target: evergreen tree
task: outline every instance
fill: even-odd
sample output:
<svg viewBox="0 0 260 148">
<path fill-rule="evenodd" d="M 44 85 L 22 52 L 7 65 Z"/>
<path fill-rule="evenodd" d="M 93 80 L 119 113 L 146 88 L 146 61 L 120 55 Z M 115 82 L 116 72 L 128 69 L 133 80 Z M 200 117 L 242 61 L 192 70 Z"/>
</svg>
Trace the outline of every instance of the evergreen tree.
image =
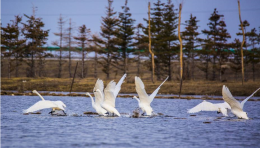
<svg viewBox="0 0 260 148">
<path fill-rule="evenodd" d="M 232 37 L 231 36 L 227 31 L 225 22 L 222 20 L 219 22 L 218 35 L 216 39 L 216 43 L 215 41 L 217 51 L 219 67 L 219 80 L 222 81 L 222 76 L 227 68 L 228 68 L 225 63 L 227 62 L 229 55 L 230 54 L 229 49 L 231 45 L 232 44 L 227 43 L 227 39 Z"/>
<path fill-rule="evenodd" d="M 137 76 L 141 77 L 140 76 L 142 72 L 141 67 L 142 66 L 141 61 L 141 57 L 146 55 L 147 57 L 148 55 L 148 45 L 146 41 L 144 40 L 146 39 L 142 33 L 141 35 L 142 28 L 143 30 L 143 26 L 140 22 L 136 27 L 136 33 L 135 38 L 134 36 L 135 42 L 133 44 L 134 48 L 134 52 L 133 54 L 137 55 L 137 59 L 135 60 L 137 63 Z"/>
<path fill-rule="evenodd" d="M 162 34 L 164 27 L 163 29 L 164 24 L 163 19 L 163 15 L 164 7 L 165 3 L 162 3 L 161 0 L 157 0 L 157 2 L 152 4 L 156 7 L 152 8 L 151 9 L 151 18 L 150 22 L 151 34 L 151 44 L 152 49 L 155 54 L 155 73 L 159 81 L 161 78 L 161 69 L 162 67 L 160 65 L 162 59 L 157 56 L 160 56 L 158 55 L 163 53 L 163 50 L 161 53 L 160 50 L 162 50 L 164 48 L 165 44 L 161 42 L 162 38 Z M 143 19 L 147 22 L 147 26 L 148 27 L 144 28 L 144 34 L 146 35 L 147 43 L 148 41 L 148 29 L 149 20 L 145 19 Z M 149 64 L 149 67 L 151 70 L 150 66 Z"/>
<path fill-rule="evenodd" d="M 43 30 L 44 24 L 41 18 L 36 18 L 35 15 L 35 8 L 33 8 L 33 15 L 31 16 L 29 16 L 25 14 L 24 15 L 28 20 L 27 19 L 26 23 L 22 23 L 24 26 L 22 30 L 24 36 L 27 40 L 27 49 L 26 51 L 28 55 L 31 59 L 28 62 L 29 67 L 27 76 L 31 77 L 35 77 L 36 75 L 35 63 L 35 59 L 37 56 L 39 63 L 38 62 L 39 66 L 38 67 L 40 76 L 44 68 L 44 64 L 43 60 L 44 60 L 46 56 L 49 56 L 49 54 L 44 53 L 44 49 L 42 47 L 46 42 L 48 36 L 49 30 Z"/>
<path fill-rule="evenodd" d="M 212 65 L 213 63 L 212 79 L 215 80 L 216 76 L 216 68 L 217 70 L 216 60 L 219 60 L 219 66 L 218 68 L 220 69 L 219 72 L 220 80 L 222 79 L 222 75 L 223 71 L 221 70 L 221 64 L 223 64 L 225 55 L 224 56 L 223 50 L 227 47 L 227 43 L 226 42 L 227 38 L 230 38 L 230 36 L 226 29 L 225 30 L 226 25 L 224 21 L 220 19 L 224 17 L 224 15 L 220 15 L 216 9 L 214 9 L 214 11 L 209 19 L 210 23 L 208 23 L 209 29 L 210 30 L 202 30 L 203 33 L 211 38 L 213 42 L 211 43 L 212 45 L 212 54 L 213 58 Z"/>
<path fill-rule="evenodd" d="M 247 68 L 248 66 L 247 65 L 249 62 L 248 52 L 247 49 L 249 45 L 248 44 L 248 34 L 247 30 L 250 25 L 250 24 L 246 19 L 244 22 L 243 20 L 243 24 L 242 22 L 243 26 L 245 35 L 245 41 L 243 46 L 243 50 L 244 48 L 246 49 L 242 51 L 244 52 L 244 58 L 245 56 L 244 63 L 244 76 L 245 78 L 243 79 L 248 79 L 247 72 L 248 68 Z M 243 36 L 241 25 L 239 23 L 239 30 L 242 32 L 239 32 L 238 31 L 237 36 Z"/>
<path fill-rule="evenodd" d="M 53 45 L 55 45 L 59 47 L 59 61 L 58 76 L 56 77 L 61 78 L 62 68 L 62 54 L 63 46 L 64 30 L 64 26 L 65 22 L 64 19 L 60 13 L 60 16 L 58 20 L 58 25 L 59 33 L 54 33 L 54 35 L 59 37 L 60 38 L 58 43 L 58 41 L 53 42 Z"/>
<path fill-rule="evenodd" d="M 188 60 L 187 61 L 188 72 L 187 73 L 187 77 L 189 80 L 190 76 L 194 81 L 194 73 L 195 73 L 194 69 L 195 65 L 194 63 L 194 59 L 197 55 L 195 49 L 200 46 L 197 44 L 201 39 L 198 38 L 199 32 L 197 32 L 198 27 L 197 24 L 199 22 L 194 15 L 194 18 L 191 13 L 189 20 L 185 21 L 186 25 L 184 33 L 183 31 L 182 34 L 183 40 L 185 41 L 184 48 L 184 53 L 185 53 Z"/>
<path fill-rule="evenodd" d="M 209 64 L 211 57 L 213 51 L 211 50 L 213 45 L 213 42 L 211 38 L 207 37 L 208 38 L 204 40 L 203 39 L 204 43 L 202 43 L 202 50 L 198 50 L 197 52 L 200 58 L 199 57 L 201 64 L 196 65 L 199 69 L 205 73 L 205 79 L 208 80 L 209 70 L 210 67 Z"/>
<path fill-rule="evenodd" d="M 178 21 L 177 23 L 178 17 L 176 12 L 176 9 L 174 9 L 174 5 L 171 0 L 168 0 L 166 4 L 164 5 L 163 14 L 163 23 L 161 36 L 158 37 L 161 38 L 161 47 L 164 47 L 162 48 L 161 48 L 158 54 L 158 58 L 160 58 L 163 66 L 162 67 L 166 73 L 169 77 L 168 81 L 172 80 L 172 64 L 171 62 L 175 55 L 179 52 L 179 48 L 176 45 L 178 41 L 178 36 L 177 38 L 176 32 L 178 25 Z"/>
<path fill-rule="evenodd" d="M 81 27 L 80 25 L 78 32 L 79 30 L 79 34 L 78 37 L 74 37 L 75 40 L 77 40 L 79 45 L 80 45 L 82 53 L 81 72 L 81 78 L 85 78 L 86 74 L 85 69 L 85 50 L 86 52 L 85 46 L 87 43 L 89 39 L 88 37 L 90 33 L 90 29 L 86 28 L 85 24 L 84 26 L 83 24 Z"/>
<path fill-rule="evenodd" d="M 115 45 L 116 47 L 116 41 L 117 27 L 119 22 L 118 18 L 115 17 L 116 12 L 114 12 L 112 6 L 113 0 L 108 0 L 108 7 L 106 7 L 106 17 L 102 17 L 102 21 L 101 32 L 100 34 L 102 38 L 98 38 L 97 36 L 94 36 L 93 40 L 97 42 L 101 46 L 104 48 L 103 53 L 106 56 L 102 57 L 103 61 L 100 62 L 103 68 L 102 70 L 106 75 L 108 80 L 110 77 L 110 71 L 112 67 L 111 66 L 112 61 L 114 57 L 114 53 L 117 51 Z"/>
<path fill-rule="evenodd" d="M 134 33 L 134 29 L 133 24 L 135 20 L 131 18 L 131 13 L 129 13 L 129 7 L 127 7 L 127 0 L 125 0 L 125 4 L 122 8 L 124 12 L 120 13 L 119 14 L 119 19 L 120 23 L 118 23 L 118 27 L 117 38 L 118 39 L 117 44 L 119 48 L 122 52 L 122 54 L 121 56 L 123 60 L 123 68 L 120 67 L 120 63 L 116 62 L 116 65 L 113 65 L 116 67 L 123 70 L 126 74 L 128 70 L 128 64 L 127 66 L 128 60 L 128 53 L 130 52 L 129 49 L 132 45 L 132 42 Z"/>
<path fill-rule="evenodd" d="M 249 43 L 251 47 L 251 49 L 252 50 L 248 51 L 249 56 L 248 54 L 249 59 L 248 62 L 250 62 L 252 64 L 253 80 L 254 82 L 255 80 L 255 66 L 259 61 L 260 63 L 259 55 L 259 51 L 260 53 L 259 49 L 258 49 L 254 46 L 257 44 L 258 36 L 256 32 L 257 32 L 255 28 L 251 29 L 251 31 L 247 33 L 249 40 L 250 43 Z"/>
<path fill-rule="evenodd" d="M 20 16 L 15 16 L 15 20 L 12 20 L 12 24 L 8 23 L 6 27 L 1 27 L 1 44 L 4 46 L 0 47 L 6 51 L 1 53 L 5 56 L 3 57 L 7 57 L 8 61 L 8 78 L 12 77 L 11 76 L 12 67 L 11 64 L 12 63 L 11 56 L 14 56 L 15 60 L 15 77 L 18 77 L 19 71 L 19 66 L 23 57 L 24 45 L 24 43 L 27 41 L 24 39 L 19 39 L 21 34 L 21 32 L 19 26 L 22 20 L 22 17 Z"/>
<path fill-rule="evenodd" d="M 231 70 L 235 72 L 235 77 L 237 81 L 238 77 L 238 73 L 240 73 L 241 69 L 241 50 L 240 45 L 241 47 L 241 41 L 240 43 L 239 39 L 235 39 L 233 43 L 232 44 L 232 49 L 234 50 L 232 55 L 233 59 L 230 60 L 231 65 L 230 63 Z"/>
</svg>

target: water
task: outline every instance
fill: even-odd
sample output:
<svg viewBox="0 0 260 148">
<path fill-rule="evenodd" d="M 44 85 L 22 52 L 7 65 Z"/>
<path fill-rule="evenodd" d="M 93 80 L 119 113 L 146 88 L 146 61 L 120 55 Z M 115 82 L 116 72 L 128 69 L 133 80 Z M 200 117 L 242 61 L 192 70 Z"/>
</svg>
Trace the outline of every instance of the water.
<svg viewBox="0 0 260 148">
<path fill-rule="evenodd" d="M 94 111 L 91 106 L 91 102 L 90 98 L 82 97 L 69 97 L 45 96 L 45 100 L 62 100 L 67 106 L 67 110 L 68 116 L 52 116 L 48 114 L 50 109 L 43 110 L 41 114 L 22 115 L 22 111 L 41 99 L 37 96 L 1 96 L 1 147 L 36 147 L 40 148 L 51 147 L 141 147 L 259 147 L 260 143 L 260 101 L 250 101 L 246 102 L 244 109 L 248 114 L 250 120 L 237 119 L 236 117 L 223 117 L 215 112 L 203 112 L 197 113 L 195 117 L 186 113 L 188 109 L 193 107 L 203 100 L 167 99 L 156 99 L 152 102 L 152 106 L 155 112 L 164 114 L 164 115 L 151 118 L 130 118 L 125 114 L 120 117 L 101 117 L 93 115 L 89 116 L 82 114 L 86 111 Z M 137 106 L 137 101 L 129 98 L 117 98 L 116 103 L 117 108 L 120 113 L 126 113 L 130 114 Z M 216 103 L 223 101 L 217 100 L 210 100 L 210 102 Z"/>
</svg>

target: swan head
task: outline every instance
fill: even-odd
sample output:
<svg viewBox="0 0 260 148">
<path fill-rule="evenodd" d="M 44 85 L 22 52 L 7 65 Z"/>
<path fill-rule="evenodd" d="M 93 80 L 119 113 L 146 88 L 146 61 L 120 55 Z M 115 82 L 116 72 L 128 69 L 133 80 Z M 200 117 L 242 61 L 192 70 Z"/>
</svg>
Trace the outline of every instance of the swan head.
<svg viewBox="0 0 260 148">
<path fill-rule="evenodd" d="M 133 96 L 132 99 L 139 99 L 135 96 Z"/>
<path fill-rule="evenodd" d="M 132 99 L 136 99 L 140 104 L 140 100 L 135 96 L 134 95 Z"/>
<path fill-rule="evenodd" d="M 246 112 L 241 112 L 238 117 L 244 119 L 249 119 Z"/>
<path fill-rule="evenodd" d="M 85 94 L 90 96 L 90 93 L 89 92 L 85 92 L 87 93 Z"/>
<path fill-rule="evenodd" d="M 32 93 L 37 93 L 37 91 L 35 90 L 33 90 Z"/>
</svg>

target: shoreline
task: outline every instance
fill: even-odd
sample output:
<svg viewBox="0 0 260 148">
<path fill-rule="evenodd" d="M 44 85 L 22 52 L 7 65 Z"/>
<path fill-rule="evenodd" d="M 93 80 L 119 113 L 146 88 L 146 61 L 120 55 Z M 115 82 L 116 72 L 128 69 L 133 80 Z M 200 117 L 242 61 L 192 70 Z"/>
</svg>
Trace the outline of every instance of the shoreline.
<svg viewBox="0 0 260 148">
<path fill-rule="evenodd" d="M 193 99 L 206 100 L 224 100 L 220 97 L 222 96 L 215 96 L 215 97 L 211 95 L 212 96 L 206 95 L 186 95 L 184 94 L 179 98 L 178 95 L 174 94 L 159 94 L 154 98 L 156 99 L 185 99 L 189 100 Z M 80 97 L 88 97 L 82 92 L 74 92 L 70 94 L 68 92 L 64 92 L 67 93 L 68 94 L 63 94 L 65 93 L 63 92 L 55 92 L 57 93 L 51 92 L 53 93 L 47 92 L 43 92 L 45 93 L 39 92 L 42 96 L 63 96 Z M 34 94 L 30 92 L 26 92 L 22 93 L 11 91 L 7 91 L 1 90 L 1 96 L 5 96 L 3 95 L 10 96 L 37 96 L 37 94 Z M 124 98 L 131 98 L 135 95 L 138 95 L 136 94 L 126 94 L 122 93 L 117 96 L 117 97 Z M 260 97 L 255 96 L 257 97 L 254 99 L 250 99 L 247 101 L 260 101 Z M 240 98 L 236 98 L 236 96 L 235 97 L 238 101 L 241 101 L 245 99 L 246 97 L 244 99 Z M 237 96 L 238 97 L 245 97 L 243 96 Z"/>
</svg>

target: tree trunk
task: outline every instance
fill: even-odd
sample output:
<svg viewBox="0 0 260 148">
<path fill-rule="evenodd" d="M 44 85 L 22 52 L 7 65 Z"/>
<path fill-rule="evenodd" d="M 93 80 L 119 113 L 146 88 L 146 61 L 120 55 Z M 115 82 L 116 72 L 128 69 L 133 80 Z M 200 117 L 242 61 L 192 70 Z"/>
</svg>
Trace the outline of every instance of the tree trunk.
<svg viewBox="0 0 260 148">
<path fill-rule="evenodd" d="M 194 80 L 194 66 L 195 68 L 194 61 L 194 53 L 192 53 L 192 57 L 191 66 L 190 72 L 191 70 L 191 79 Z"/>
<path fill-rule="evenodd" d="M 137 75 L 139 78 L 140 74 L 140 52 L 138 55 L 137 69 Z"/>
<path fill-rule="evenodd" d="M 152 59 L 152 68 L 151 77 L 153 84 L 154 82 L 154 54 L 151 49 L 151 34 L 150 29 L 151 31 L 150 26 L 150 1 L 148 4 L 148 13 L 149 27 L 148 31 L 149 35 L 149 51 L 151 55 Z"/>
<path fill-rule="evenodd" d="M 10 80 L 11 76 L 11 57 L 9 55 L 8 60 L 8 77 Z"/>
<path fill-rule="evenodd" d="M 126 51 L 127 53 L 125 46 L 124 49 L 125 47 L 123 55 L 124 54 L 123 56 L 124 58 L 124 73 L 127 73 L 127 55 Z"/>
<path fill-rule="evenodd" d="M 85 58 L 84 51 L 84 43 L 82 43 L 82 76 L 80 77 L 84 78 L 85 77 L 84 74 L 84 59 L 85 61 L 84 56 Z"/>
<path fill-rule="evenodd" d="M 94 77 L 97 78 L 97 64 L 98 60 L 97 56 L 97 52 L 95 50 L 95 57 L 94 70 Z"/>
<path fill-rule="evenodd" d="M 30 75 L 31 77 L 35 77 L 35 71 L 34 67 L 35 69 L 34 62 L 34 52 L 32 50 L 32 52 L 31 55 L 32 53 L 31 58 L 31 70 Z"/>
<path fill-rule="evenodd" d="M 253 81 L 255 81 L 255 65 L 253 60 L 252 65 L 253 77 Z"/>
<path fill-rule="evenodd" d="M 219 74 L 219 79 L 221 83 L 222 80 L 222 66 L 221 68 L 222 62 L 221 55 L 218 57 L 220 58 L 219 61 L 219 69 L 220 67 Z"/>
<path fill-rule="evenodd" d="M 107 57 L 107 61 L 108 59 L 107 64 L 107 69 L 106 73 L 107 75 L 107 79 L 111 78 L 110 77 L 110 63 L 111 59 L 110 58 L 110 54 L 108 52 Z"/>
<path fill-rule="evenodd" d="M 60 50 L 59 63 L 59 67 L 58 78 L 61 78 L 62 64 L 61 60 L 62 58 L 62 53 L 61 48 L 60 46 Z"/>
<path fill-rule="evenodd" d="M 72 30 L 71 25 L 71 18 L 70 20 L 69 27 L 70 25 L 69 30 L 69 77 L 71 78 L 72 77 L 71 68 L 71 28 Z"/>
<path fill-rule="evenodd" d="M 15 73 L 15 77 L 18 77 L 19 65 L 19 59 L 18 58 L 14 59 L 16 60 Z"/>
<path fill-rule="evenodd" d="M 171 61 L 171 56 L 169 56 L 168 61 L 168 67 L 169 65 L 168 71 L 169 81 L 173 80 L 172 79 L 172 74 Z"/>
<path fill-rule="evenodd" d="M 206 61 L 206 73 L 205 71 L 206 75 L 206 80 L 208 80 L 208 66 L 209 60 L 209 56 L 207 54 Z"/>
<path fill-rule="evenodd" d="M 213 61 L 213 69 L 212 76 L 212 80 L 215 80 L 215 75 L 216 77 L 215 73 L 216 61 L 216 56 L 214 54 Z"/>
</svg>

